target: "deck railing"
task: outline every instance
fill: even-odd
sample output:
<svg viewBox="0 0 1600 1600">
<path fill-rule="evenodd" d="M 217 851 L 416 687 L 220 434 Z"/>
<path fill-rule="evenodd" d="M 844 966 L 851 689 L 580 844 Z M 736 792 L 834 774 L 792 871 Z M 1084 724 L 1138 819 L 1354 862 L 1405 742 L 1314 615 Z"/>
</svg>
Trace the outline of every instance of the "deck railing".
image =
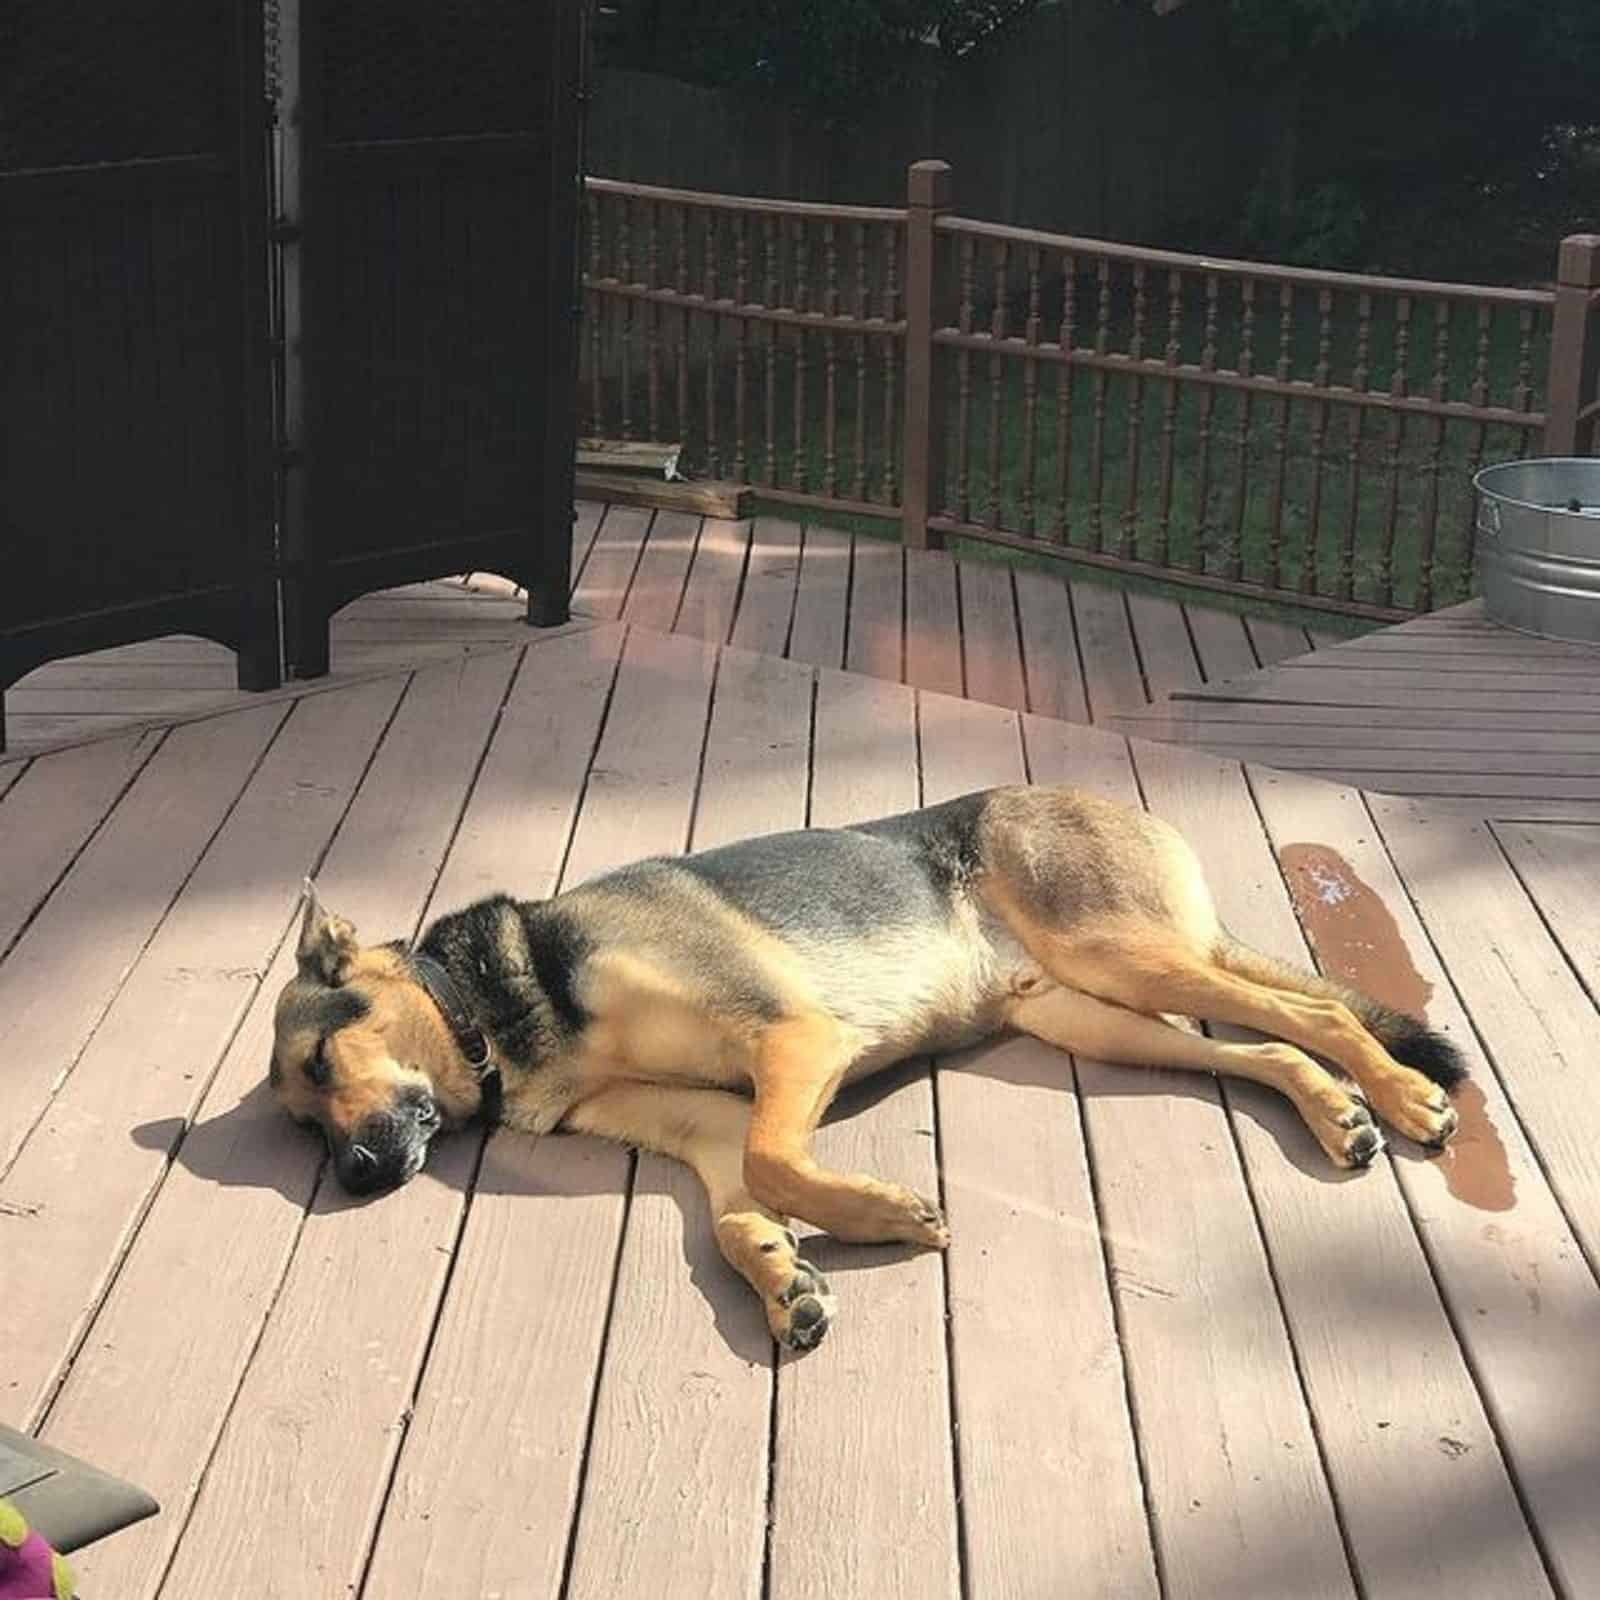
<svg viewBox="0 0 1600 1600">
<path fill-rule="evenodd" d="M 1587 449 L 1596 419 L 1596 316 L 1600 240 L 1566 240 L 1554 290 L 1526 290 L 1393 279 L 1207 258 L 976 222 L 950 213 L 950 169 L 925 161 L 911 168 L 906 208 L 858 208 L 765 201 L 589 179 L 580 417 L 591 435 L 681 442 L 696 471 L 749 483 L 770 500 L 894 518 L 911 547 L 960 536 L 1224 591 L 1388 620 L 1471 593 L 1474 515 L 1470 476 L 1486 460 Z"/>
</svg>

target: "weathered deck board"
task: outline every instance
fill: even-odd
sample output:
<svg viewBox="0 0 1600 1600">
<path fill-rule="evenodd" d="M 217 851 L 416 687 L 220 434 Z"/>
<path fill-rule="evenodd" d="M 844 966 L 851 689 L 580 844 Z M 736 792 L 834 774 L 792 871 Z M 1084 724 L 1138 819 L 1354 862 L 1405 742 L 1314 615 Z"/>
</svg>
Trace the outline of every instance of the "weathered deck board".
<svg viewBox="0 0 1600 1600">
<path fill-rule="evenodd" d="M 1100 1225 L 1109 1262 L 1164 1595 L 1202 1600 L 1220 1594 L 1350 1596 L 1353 1590 L 1316 1438 L 1230 1126 L 1214 1079 L 1207 1075 L 1114 1066 L 1086 1059 L 1077 1067 Z M 1128 805 L 1140 802 L 1125 743 L 1097 731 L 1029 721 L 1027 742 L 1034 781 L 1078 781 Z"/>
<path fill-rule="evenodd" d="M 952 1600 L 960 1593 L 945 1332 L 944 1271 L 937 1253 L 886 1247 L 844 1246 L 812 1234 L 803 1248 L 830 1277 L 839 1305 L 838 1325 L 816 1352 L 780 1362 L 776 1394 L 770 1600 L 834 1600 L 844 1596 L 912 1596 Z M 918 799 L 915 698 L 903 687 L 824 670 L 817 686 L 811 820 L 813 826 L 840 826 L 914 807 Z M 925 1062 L 904 1070 L 888 1093 L 858 1092 L 819 1130 L 814 1147 L 819 1159 L 841 1170 L 878 1173 L 930 1193 L 937 1189 L 931 1078 Z"/>
<path fill-rule="evenodd" d="M 1091 719 L 1098 723 L 1117 711 L 1141 709 L 1148 703 L 1123 591 L 1109 586 L 1074 580 L 1070 586 Z"/>
<path fill-rule="evenodd" d="M 1127 597 L 1130 619 L 1137 639 L 1147 692 L 1152 700 L 1158 702 L 1201 681 L 1202 671 L 1188 631 L 1184 607 L 1168 597 L 1132 591 Z"/>
<path fill-rule="evenodd" d="M 804 530 L 800 572 L 788 652 L 793 660 L 836 670 L 843 665 L 850 588 L 851 544 L 849 536 L 827 528 L 809 526 Z"/>
<path fill-rule="evenodd" d="M 1152 1596 L 1158 1593 L 1103 1257 L 1068 1057 L 1033 1038 L 1016 1038 L 942 1059 L 936 1080 L 944 1190 L 953 1236 L 948 1262 L 952 1346 L 960 1428 L 960 1466 L 968 1582 L 972 1593 Z M 1024 761 L 1017 717 L 1000 709 L 925 695 L 919 700 L 925 801 L 932 804 L 983 785 L 1023 781 Z M 1060 1538 L 1060 1510 L 1087 1484 L 1094 1484 L 1094 1515 L 1076 1521 L 1071 1540 Z"/>
<path fill-rule="evenodd" d="M 1456 1096 L 1462 1127 L 1443 1156 L 1428 1158 L 1397 1143 L 1392 1167 L 1418 1225 L 1443 1297 L 1526 1505 L 1536 1520 L 1550 1565 L 1571 1595 L 1600 1592 L 1600 1531 L 1585 1473 L 1573 1470 L 1573 1393 L 1600 1393 L 1600 1289 L 1590 1272 L 1410 901 L 1359 794 L 1296 774 L 1253 769 L 1250 784 L 1320 968 L 1404 1011 L 1422 1011 L 1468 1055 L 1473 1078 Z"/>
<path fill-rule="evenodd" d="M 1600 1005 L 1600 875 L 1600 831 L 1592 827 L 1508 822 L 1495 825 L 1496 838 L 1593 1003 Z"/>
<path fill-rule="evenodd" d="M 691 1592 L 708 1600 L 757 1600 L 761 1592 L 773 1347 L 760 1303 L 719 1257 L 702 1188 L 687 1167 L 645 1152 L 637 1162 L 587 1460 L 585 1511 L 580 1513 L 567 1594 L 575 1600 L 606 1600 L 618 1594 Z M 667 852 L 803 824 L 811 710 L 811 671 L 804 667 L 740 652 L 722 653 L 691 836 L 700 733 L 711 683 L 698 698 L 682 677 L 692 666 L 688 641 L 649 641 L 664 661 L 682 657 L 678 672 L 644 685 L 635 705 L 661 743 L 657 762 L 639 777 L 682 794 L 682 823 L 675 814 L 653 848 Z"/>
<path fill-rule="evenodd" d="M 963 639 L 955 564 L 938 550 L 905 550 L 905 682 L 912 686 L 960 696 L 963 690 Z"/>
<path fill-rule="evenodd" d="M 392 1467 L 459 1227 L 461 1200 L 475 1163 L 479 1143 L 470 1137 L 447 1143 L 421 1176 L 381 1206 L 352 1201 L 322 1171 L 271 1306 L 271 1315 L 238 1386 L 161 1593 L 183 1597 L 246 1592 L 275 1598 L 334 1592 L 358 1581 Z M 417 678 L 363 788 L 384 824 L 380 832 L 365 815 L 350 856 L 331 857 L 318 882 L 327 904 L 342 909 L 368 938 L 407 933 L 433 884 L 432 868 L 448 848 L 517 659 L 487 656 Z M 365 1352 L 358 1368 L 326 1360 L 333 1346 Z M 308 1495 L 307 1466 L 314 1462 L 319 1492 Z M 413 781 L 423 766 L 436 776 L 426 784 Z"/>
<path fill-rule="evenodd" d="M 1350 1180 L 1332 1172 L 1287 1100 L 1251 1083 L 1228 1083 L 1233 1123 L 1356 1569 L 1367 1591 L 1395 1597 L 1457 1593 L 1484 1597 L 1544 1594 L 1549 1589 L 1472 1378 L 1454 1338 L 1412 1223 L 1386 1163 Z M 1139 746 L 1134 758 L 1150 808 L 1183 830 L 1206 865 L 1222 921 L 1243 941 L 1277 958 L 1305 962 L 1305 943 L 1239 767 L 1160 747 Z M 1471 1507 L 1471 1537 L 1463 1534 L 1462 1507 Z"/>
<path fill-rule="evenodd" d="M 1189 605 L 1184 608 L 1203 676 L 1209 682 L 1228 679 L 1254 671 L 1258 665 L 1244 618 L 1239 614 L 1203 605 Z"/>
<path fill-rule="evenodd" d="M 1250 617 L 1247 625 L 1257 656 L 1263 667 L 1270 667 L 1280 662 L 1305 655 L 1312 647 L 1303 627 L 1274 618 Z"/>
<path fill-rule="evenodd" d="M 786 654 L 796 601 L 803 535 L 799 523 L 763 515 L 753 522 L 745 580 L 731 642 L 737 647 L 781 657 Z"/>
<path fill-rule="evenodd" d="M 24 770 L 18 765 L 19 780 L 7 790 L 0 805 L 0 952 L 6 951 L 46 896 L 158 748 L 164 734 L 150 731 L 38 758 Z"/>
<path fill-rule="evenodd" d="M 7 1207 L 34 1209 L 52 1219 L 48 1230 L 9 1223 L 5 1248 L 13 1285 L 0 1308 L 0 1344 L 8 1351 L 8 1378 L 26 1416 L 38 1417 L 113 1271 L 129 1227 L 147 1205 L 288 925 L 299 880 L 321 851 L 347 805 L 403 685 L 388 683 L 312 698 L 299 705 L 142 953 L 61 1090 L 23 1147 L 0 1188 Z"/>
<path fill-rule="evenodd" d="M 8 1166 L 61 1083 L 67 1080 L 125 977 L 273 738 L 287 708 L 268 707 L 177 730 L 168 736 L 72 866 L 0 967 L 0 1052 L 7 1066 L 0 1076 L 0 1170 Z"/>
<path fill-rule="evenodd" d="M 634 575 L 641 560 L 652 513 L 645 509 L 612 505 L 606 510 L 572 596 L 572 605 L 583 614 L 603 620 L 615 620 L 621 616 Z"/>
<path fill-rule="evenodd" d="M 677 618 L 700 531 L 700 518 L 680 513 L 657 511 L 653 516 L 648 539 L 620 614 L 623 621 L 669 633 Z"/>
<path fill-rule="evenodd" d="M 750 522 L 704 519 L 686 586 L 676 631 L 713 644 L 724 644 L 731 634 L 738 605 L 751 531 Z"/>
<path fill-rule="evenodd" d="M 1026 708 L 1027 700 L 1011 568 L 993 562 L 967 561 L 959 564 L 962 617 L 960 640 L 964 651 L 966 694 L 970 699 L 1018 710 Z"/>
<path fill-rule="evenodd" d="M 868 538 L 856 539 L 852 567 L 845 664 L 850 671 L 900 682 L 903 674 L 903 606 L 904 602 L 902 550 L 899 545 Z"/>
<path fill-rule="evenodd" d="M 1091 721 L 1070 592 L 1065 579 L 1020 569 L 1014 575 L 1030 710 L 1041 715 L 1081 723 Z"/>
</svg>

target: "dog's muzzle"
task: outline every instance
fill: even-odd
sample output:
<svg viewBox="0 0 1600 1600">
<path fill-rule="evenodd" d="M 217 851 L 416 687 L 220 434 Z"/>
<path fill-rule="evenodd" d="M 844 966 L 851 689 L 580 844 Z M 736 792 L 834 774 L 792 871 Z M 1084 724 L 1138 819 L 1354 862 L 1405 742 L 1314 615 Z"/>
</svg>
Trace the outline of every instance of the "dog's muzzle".
<svg viewBox="0 0 1600 1600">
<path fill-rule="evenodd" d="M 368 1116 L 342 1145 L 331 1143 L 335 1173 L 342 1187 L 352 1195 L 368 1195 L 399 1187 L 416 1174 L 425 1162 L 428 1144 L 441 1123 L 438 1109 L 431 1095 L 419 1090 L 410 1090 L 388 1109 Z"/>
</svg>

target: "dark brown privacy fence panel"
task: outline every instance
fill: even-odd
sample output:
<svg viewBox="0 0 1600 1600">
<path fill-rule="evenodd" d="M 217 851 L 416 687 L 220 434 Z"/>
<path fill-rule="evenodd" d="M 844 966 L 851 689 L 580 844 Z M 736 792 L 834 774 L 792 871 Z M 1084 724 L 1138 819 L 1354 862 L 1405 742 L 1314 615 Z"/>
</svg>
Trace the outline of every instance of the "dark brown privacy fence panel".
<svg viewBox="0 0 1600 1600">
<path fill-rule="evenodd" d="M 378 0 L 299 0 L 300 143 L 291 202 L 298 212 L 297 267 L 305 360 L 290 374 L 286 410 L 304 417 L 303 483 L 287 486 L 285 532 L 291 559 L 285 611 L 291 666 L 302 674 L 326 669 L 327 618 L 351 597 L 373 588 L 474 568 L 494 570 L 526 584 L 536 620 L 561 621 L 566 613 L 574 448 L 572 393 L 577 288 L 573 253 L 580 168 L 577 137 L 584 7 L 575 0 L 537 6 L 506 0 L 462 10 Z"/>
<path fill-rule="evenodd" d="M 0 11 L 0 519 L 7 570 L 0 592 L 0 690 L 44 660 L 176 630 L 210 636 L 238 650 L 241 682 L 256 688 L 276 683 L 279 665 L 272 543 L 265 181 L 266 131 L 260 3 L 170 0 L 155 12 L 60 0 L 10 0 Z"/>
<path fill-rule="evenodd" d="M 695 470 L 753 483 L 768 498 L 899 516 L 908 544 L 955 534 L 1215 589 L 1385 619 L 1448 604 L 1472 592 L 1473 472 L 1486 461 L 1585 447 L 1595 419 L 1595 254 L 1567 241 L 1557 293 L 1367 277 L 1218 260 L 978 223 L 948 214 L 948 169 L 917 163 L 904 210 L 825 208 L 589 180 L 584 249 L 586 304 L 578 403 L 584 433 L 684 443 Z"/>
<path fill-rule="evenodd" d="M 685 444 L 700 470 L 759 485 L 767 497 L 793 502 L 898 511 L 905 325 L 903 306 L 904 215 L 888 209 L 798 205 L 588 180 L 583 253 L 586 320 L 580 345 L 579 418 L 585 434 Z"/>
</svg>

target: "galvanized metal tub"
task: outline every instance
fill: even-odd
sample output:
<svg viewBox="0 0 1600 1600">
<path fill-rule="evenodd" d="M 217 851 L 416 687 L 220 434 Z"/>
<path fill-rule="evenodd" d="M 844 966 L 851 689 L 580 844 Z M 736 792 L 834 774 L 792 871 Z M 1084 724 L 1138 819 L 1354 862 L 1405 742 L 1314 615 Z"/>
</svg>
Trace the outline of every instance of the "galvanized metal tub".
<svg viewBox="0 0 1600 1600">
<path fill-rule="evenodd" d="M 1473 480 L 1478 493 L 1477 550 L 1487 616 L 1510 628 L 1555 639 L 1600 644 L 1600 458 L 1544 458 L 1504 463 L 1481 469 Z"/>
</svg>

